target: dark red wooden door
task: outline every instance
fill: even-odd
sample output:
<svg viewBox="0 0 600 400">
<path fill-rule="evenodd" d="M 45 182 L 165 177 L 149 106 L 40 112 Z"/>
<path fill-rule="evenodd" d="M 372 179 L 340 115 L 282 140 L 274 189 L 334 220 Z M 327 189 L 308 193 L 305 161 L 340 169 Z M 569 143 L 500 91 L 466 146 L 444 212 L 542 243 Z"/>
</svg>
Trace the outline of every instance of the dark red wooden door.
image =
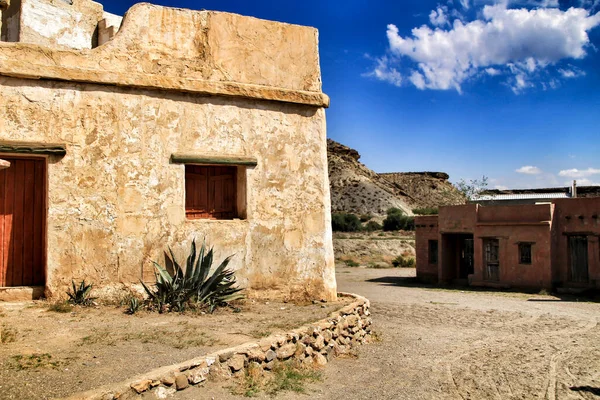
<svg viewBox="0 0 600 400">
<path fill-rule="evenodd" d="M 0 287 L 31 286 L 43 286 L 45 282 L 45 200 L 46 196 L 45 179 L 45 160 L 41 159 L 11 158 L 0 157 L 12 163 L 8 169 L 0 170 Z"/>
</svg>

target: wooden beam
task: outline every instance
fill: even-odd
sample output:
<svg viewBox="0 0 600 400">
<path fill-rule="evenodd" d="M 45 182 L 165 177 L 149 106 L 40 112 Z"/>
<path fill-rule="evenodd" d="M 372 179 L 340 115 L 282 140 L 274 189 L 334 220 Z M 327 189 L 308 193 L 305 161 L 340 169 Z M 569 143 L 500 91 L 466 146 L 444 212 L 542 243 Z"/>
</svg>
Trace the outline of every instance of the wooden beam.
<svg viewBox="0 0 600 400">
<path fill-rule="evenodd" d="M 239 156 L 217 156 L 213 155 L 209 156 L 205 155 L 191 154 L 176 153 L 171 155 L 171 162 L 177 164 L 192 164 L 215 165 L 236 165 L 253 167 L 257 165 L 257 159 L 253 157 Z"/>
<path fill-rule="evenodd" d="M 16 142 L 0 141 L 0 153 L 8 153 L 29 154 L 52 155 L 64 156 L 66 153 L 66 146 L 62 144 L 54 144 L 30 142 Z"/>
</svg>

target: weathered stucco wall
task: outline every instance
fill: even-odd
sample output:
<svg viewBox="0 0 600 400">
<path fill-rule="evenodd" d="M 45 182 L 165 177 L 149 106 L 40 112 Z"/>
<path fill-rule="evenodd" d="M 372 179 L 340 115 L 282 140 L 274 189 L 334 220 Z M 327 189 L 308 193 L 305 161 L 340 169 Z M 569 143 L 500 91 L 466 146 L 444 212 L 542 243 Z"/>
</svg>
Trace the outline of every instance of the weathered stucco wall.
<svg viewBox="0 0 600 400">
<path fill-rule="evenodd" d="M 162 260 L 161 254 L 167 246 L 181 244 L 187 251 L 191 239 L 204 237 L 216 248 L 218 260 L 236 252 L 232 265 L 240 271 L 243 284 L 315 289 L 329 295 L 335 294 L 328 200 L 329 196 L 325 151 L 326 131 L 323 109 L 302 106 L 120 89 L 99 86 L 30 81 L 0 77 L 0 102 L 7 106 L 0 108 L 0 139 L 28 142 L 65 143 L 68 153 L 61 159 L 50 159 L 48 169 L 49 206 L 48 211 L 48 287 L 53 289 L 84 277 L 99 284 L 139 281 L 143 270 L 147 279 L 152 271 L 151 260 Z M 171 154 L 180 152 L 208 155 L 256 156 L 259 165 L 247 171 L 247 220 L 220 221 L 186 220 L 184 198 L 184 166 L 170 163 Z M 305 286 L 307 278 L 314 287 Z"/>
<path fill-rule="evenodd" d="M 128 12 L 116 37 L 105 45 L 93 50 L 70 51 L 20 43 L 0 43 L 0 105 L 0 141 L 66 144 L 65 157 L 48 156 L 47 289 L 51 294 L 63 289 L 71 280 L 85 278 L 101 286 L 152 278 L 152 260 L 162 261 L 162 253 L 169 244 L 182 256 L 195 236 L 215 246 L 217 262 L 234 252 L 233 267 L 239 270 L 242 285 L 257 288 L 275 289 L 288 296 L 308 296 L 334 300 L 336 293 L 330 219 L 330 199 L 327 173 L 325 112 L 329 99 L 321 91 L 316 29 L 259 20 L 231 14 L 171 9 L 139 3 Z M 170 163 L 172 153 L 255 157 L 259 165 L 246 170 L 247 219 L 226 221 L 187 220 L 185 214 L 184 165 Z"/>
<path fill-rule="evenodd" d="M 98 23 L 103 17 L 103 5 L 87 0 L 74 0 L 72 5 L 63 0 L 21 0 L 20 25 L 19 41 L 53 47 L 81 49 L 93 47 L 94 33 Z"/>
</svg>

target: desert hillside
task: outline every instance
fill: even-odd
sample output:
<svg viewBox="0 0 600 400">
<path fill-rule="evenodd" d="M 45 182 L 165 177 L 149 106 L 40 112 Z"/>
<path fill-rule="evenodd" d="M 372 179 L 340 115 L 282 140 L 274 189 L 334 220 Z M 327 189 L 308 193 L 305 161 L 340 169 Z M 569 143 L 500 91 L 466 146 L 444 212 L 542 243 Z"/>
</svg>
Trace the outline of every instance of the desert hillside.
<svg viewBox="0 0 600 400">
<path fill-rule="evenodd" d="M 413 173 L 395 173 L 379 174 L 371 170 L 359 161 L 360 155 L 357 151 L 332 140 L 328 139 L 328 158 L 332 203 L 332 212 L 347 212 L 359 215 L 365 214 L 384 215 L 387 209 L 394 207 L 402 209 L 407 215 L 412 215 L 412 209 L 424 207 L 434 207 L 442 205 L 460 204 L 464 202 L 462 195 L 449 183 L 447 174 L 435 172 Z"/>
</svg>

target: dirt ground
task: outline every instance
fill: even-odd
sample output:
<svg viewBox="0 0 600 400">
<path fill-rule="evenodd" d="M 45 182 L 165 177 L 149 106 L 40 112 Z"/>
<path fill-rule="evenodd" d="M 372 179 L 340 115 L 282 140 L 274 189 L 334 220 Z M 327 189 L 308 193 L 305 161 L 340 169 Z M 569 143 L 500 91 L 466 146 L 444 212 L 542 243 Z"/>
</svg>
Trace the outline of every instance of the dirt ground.
<svg viewBox="0 0 600 400">
<path fill-rule="evenodd" d="M 0 399 L 43 399 L 59 397 L 121 381 L 156 368 L 180 362 L 218 350 L 291 329 L 326 317 L 329 313 L 342 307 L 344 303 L 313 304 L 302 306 L 286 303 L 246 300 L 238 305 L 240 309 L 220 308 L 212 315 L 192 314 L 163 314 L 139 312 L 132 316 L 124 315 L 124 307 L 76 308 L 70 313 L 50 312 L 45 302 L 25 303 L 0 303 Z"/>
<path fill-rule="evenodd" d="M 600 304 L 573 297 L 560 298 L 552 296 L 459 289 L 441 289 L 415 284 L 414 269 L 385 269 L 339 268 L 337 275 L 340 290 L 362 294 L 371 299 L 374 327 L 383 341 L 361 347 L 357 359 L 336 359 L 324 369 L 322 381 L 308 386 L 306 395 L 291 393 L 279 395 L 281 399 L 311 398 L 336 399 L 592 399 L 600 395 L 600 328 L 598 324 Z M 216 382 L 204 388 L 196 388 L 176 394 L 176 399 L 238 399 Z"/>
</svg>

